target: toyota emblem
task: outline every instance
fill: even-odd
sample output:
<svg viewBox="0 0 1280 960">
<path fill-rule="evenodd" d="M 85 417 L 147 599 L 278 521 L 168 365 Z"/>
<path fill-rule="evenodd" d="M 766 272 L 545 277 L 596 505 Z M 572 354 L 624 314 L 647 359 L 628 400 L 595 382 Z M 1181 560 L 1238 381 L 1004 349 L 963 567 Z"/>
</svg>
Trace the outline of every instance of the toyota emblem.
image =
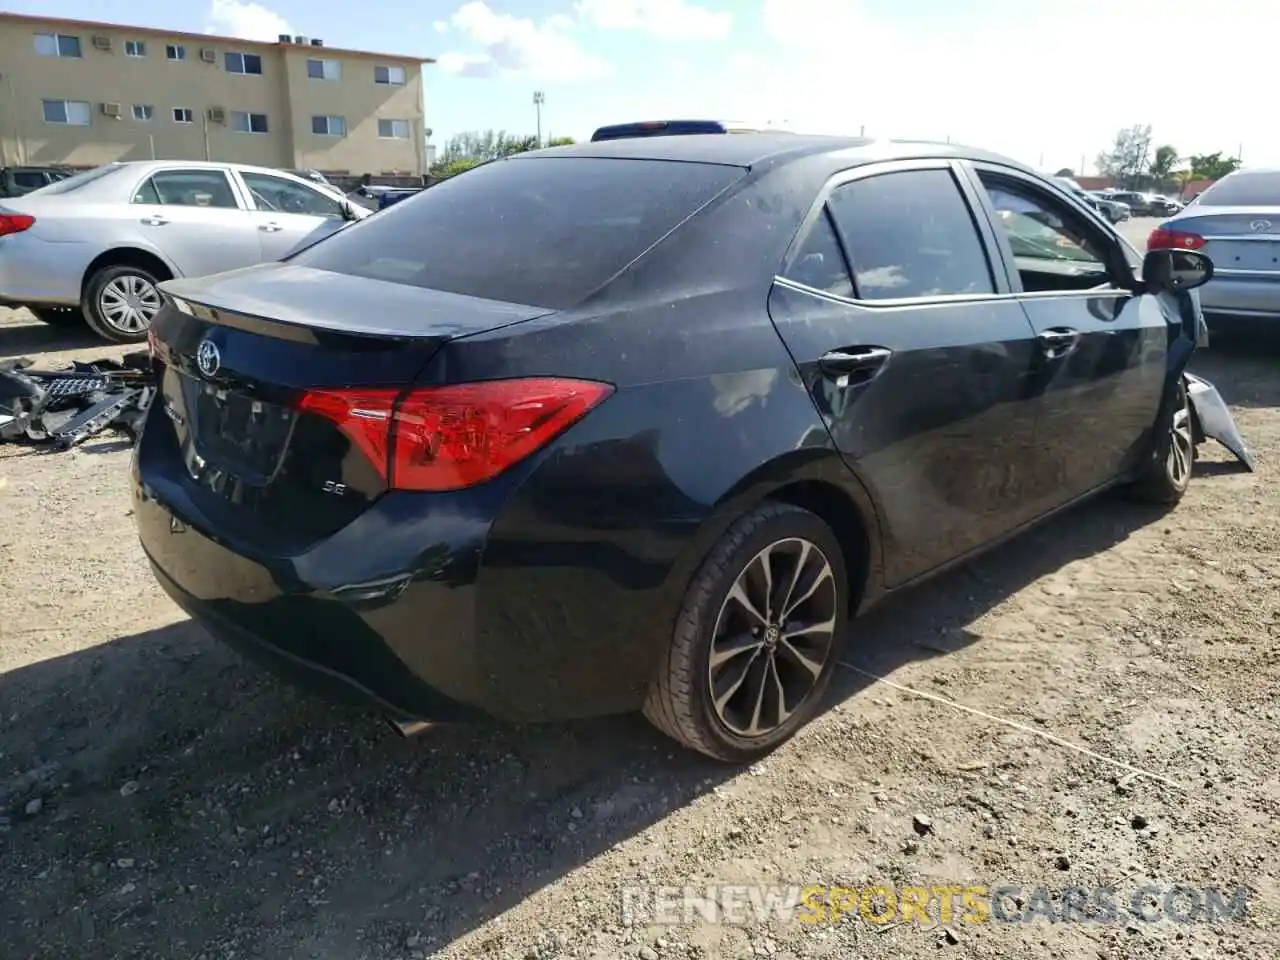
<svg viewBox="0 0 1280 960">
<path fill-rule="evenodd" d="M 1255 232 L 1271 231 L 1273 225 L 1270 220 L 1262 219 L 1251 221 L 1250 225 L 1250 229 Z"/>
<path fill-rule="evenodd" d="M 218 348 L 212 341 L 206 339 L 199 344 L 196 354 L 196 361 L 199 371 L 206 377 L 213 377 L 219 369 L 221 360 Z"/>
</svg>

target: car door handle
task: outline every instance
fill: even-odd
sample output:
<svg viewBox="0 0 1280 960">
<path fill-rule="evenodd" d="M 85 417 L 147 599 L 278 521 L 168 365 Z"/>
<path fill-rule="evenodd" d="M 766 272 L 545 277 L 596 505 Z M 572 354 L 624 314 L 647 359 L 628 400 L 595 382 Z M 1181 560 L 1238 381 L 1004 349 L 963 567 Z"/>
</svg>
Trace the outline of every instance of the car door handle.
<svg viewBox="0 0 1280 960">
<path fill-rule="evenodd" d="M 271 222 L 259 226 L 259 231 L 270 233 L 279 232 L 284 228 L 277 223 Z"/>
<path fill-rule="evenodd" d="M 140 222 L 144 225 L 153 226 L 160 226 L 167 225 L 171 221 L 167 218 L 157 215 L 155 216 L 142 217 Z"/>
<path fill-rule="evenodd" d="M 1071 328 L 1060 327 L 1047 329 L 1037 335 L 1043 353 L 1047 358 L 1056 359 L 1062 357 L 1074 350 L 1080 339 L 1080 332 Z"/>
<path fill-rule="evenodd" d="M 838 381 L 841 386 L 848 386 L 852 382 L 864 382 L 870 380 L 891 356 L 892 350 L 880 347 L 852 347 L 828 352 L 819 359 L 819 366 L 825 375 Z"/>
</svg>

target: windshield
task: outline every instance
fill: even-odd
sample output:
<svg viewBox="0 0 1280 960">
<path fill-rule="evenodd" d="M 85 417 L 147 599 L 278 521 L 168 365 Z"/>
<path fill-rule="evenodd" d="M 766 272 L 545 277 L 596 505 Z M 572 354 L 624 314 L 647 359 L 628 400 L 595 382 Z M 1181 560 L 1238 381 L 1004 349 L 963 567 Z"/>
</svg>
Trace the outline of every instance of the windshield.
<svg viewBox="0 0 1280 960">
<path fill-rule="evenodd" d="M 58 180 L 38 190 L 34 191 L 30 195 L 39 194 L 43 195 L 62 194 L 72 192 L 87 184 L 95 181 L 124 169 L 124 165 L 115 163 L 102 166 Z"/>
<path fill-rule="evenodd" d="M 289 261 L 301 266 L 519 304 L 562 310 L 582 300 L 745 173 L 743 168 L 722 165 L 646 160 L 547 156 L 493 161 L 435 185 L 299 253 Z"/>
<path fill-rule="evenodd" d="M 1201 206 L 1280 206 L 1280 172 L 1235 172 L 1209 187 L 1197 197 L 1197 204 Z"/>
</svg>

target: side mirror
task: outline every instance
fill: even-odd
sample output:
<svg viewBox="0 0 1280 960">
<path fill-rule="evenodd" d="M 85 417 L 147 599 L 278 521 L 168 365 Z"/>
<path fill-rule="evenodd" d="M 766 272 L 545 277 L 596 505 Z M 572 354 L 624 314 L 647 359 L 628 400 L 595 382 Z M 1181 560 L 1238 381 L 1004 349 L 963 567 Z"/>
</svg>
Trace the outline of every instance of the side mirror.
<svg viewBox="0 0 1280 960">
<path fill-rule="evenodd" d="M 340 207 L 342 220 L 349 222 L 353 222 L 357 219 L 353 207 L 349 201 L 342 201 Z"/>
<path fill-rule="evenodd" d="M 1160 249 L 1147 252 L 1143 262 L 1143 279 L 1148 292 L 1156 293 L 1165 292 L 1175 293 L 1200 287 L 1209 282 L 1214 274 L 1213 262 L 1209 257 L 1196 251 L 1177 249 Z"/>
</svg>

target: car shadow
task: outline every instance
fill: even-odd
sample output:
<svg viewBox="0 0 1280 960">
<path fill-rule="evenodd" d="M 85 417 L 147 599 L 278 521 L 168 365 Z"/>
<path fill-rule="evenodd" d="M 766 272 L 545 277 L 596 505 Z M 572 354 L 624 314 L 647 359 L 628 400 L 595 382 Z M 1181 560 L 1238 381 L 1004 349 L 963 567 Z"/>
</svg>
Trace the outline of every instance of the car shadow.
<svg viewBox="0 0 1280 960">
<path fill-rule="evenodd" d="M 283 956 L 403 955 L 407 943 L 426 952 L 469 933 L 624 841 L 745 773 L 675 747 L 635 716 L 538 726 L 436 726 L 414 740 L 401 740 L 374 717 L 314 700 L 268 677 L 184 621 L 0 674 L 0 831 L 9 863 L 22 865 L 22 875 L 45 871 L 41 897 L 0 896 L 0 918 L 15 956 L 41 955 L 42 945 L 57 944 L 56 955 L 192 955 L 207 943 L 233 943 L 248 916 Z M 1081 507 L 884 605 L 855 624 L 845 661 L 881 677 L 912 661 L 942 656 L 978 641 L 968 625 L 1015 592 L 1074 560 L 1103 551 L 1164 513 L 1110 496 Z M 827 706 L 855 699 L 872 680 L 846 670 L 837 671 Z M 5 635 L 25 643 L 20 624 L 5 624 Z"/>
<path fill-rule="evenodd" d="M 0 326 L 0 360 L 15 358 L 30 354 L 44 354 L 83 349 L 110 346 L 91 332 L 88 327 L 81 324 L 64 327 L 57 327 L 35 320 L 28 323 L 6 324 Z"/>
</svg>

